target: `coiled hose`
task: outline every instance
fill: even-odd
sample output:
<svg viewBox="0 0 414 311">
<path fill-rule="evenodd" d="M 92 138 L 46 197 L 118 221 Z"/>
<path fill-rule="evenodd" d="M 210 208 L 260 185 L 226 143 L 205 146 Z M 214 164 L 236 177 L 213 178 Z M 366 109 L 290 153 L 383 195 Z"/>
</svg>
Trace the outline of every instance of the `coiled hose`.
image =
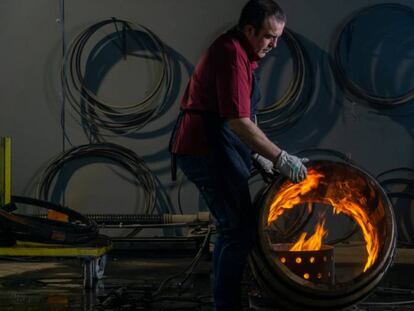
<svg viewBox="0 0 414 311">
<path fill-rule="evenodd" d="M 83 119 L 89 123 L 92 129 L 99 127 L 120 134 L 126 134 L 138 130 L 159 116 L 167 102 L 172 83 L 173 68 L 163 43 L 152 31 L 143 25 L 115 18 L 111 18 L 99 22 L 90 26 L 76 36 L 69 46 L 65 55 L 61 72 L 61 77 L 65 95 L 73 108 Z M 154 49 L 150 51 L 153 58 L 161 63 L 161 71 L 152 89 L 147 91 L 145 97 L 133 104 L 121 105 L 104 101 L 97 96 L 94 91 L 89 88 L 85 82 L 85 73 L 82 67 L 84 60 L 85 47 L 98 31 L 111 24 L 113 24 L 117 32 L 104 38 L 114 44 L 124 52 L 124 58 L 127 54 L 126 41 L 126 34 L 130 35 L 136 42 L 140 43 L 140 35 L 136 34 L 141 31 L 149 38 Z M 97 44 L 88 57 L 92 57 L 102 47 Z M 121 46 L 118 44 L 121 38 Z"/>
</svg>

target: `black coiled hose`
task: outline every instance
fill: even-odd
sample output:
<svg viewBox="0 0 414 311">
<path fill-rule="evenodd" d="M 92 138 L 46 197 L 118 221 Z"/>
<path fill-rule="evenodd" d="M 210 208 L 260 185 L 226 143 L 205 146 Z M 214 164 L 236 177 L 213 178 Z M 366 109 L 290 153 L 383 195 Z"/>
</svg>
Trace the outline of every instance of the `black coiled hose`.
<svg viewBox="0 0 414 311">
<path fill-rule="evenodd" d="M 341 43 L 345 36 L 349 36 L 347 42 L 351 41 L 355 23 L 361 17 L 368 14 L 374 10 L 381 8 L 392 10 L 399 10 L 409 14 L 414 18 L 414 10 L 410 7 L 401 4 L 393 3 L 385 3 L 364 8 L 353 15 L 345 22 L 345 26 L 340 31 L 338 36 L 333 40 L 331 65 L 335 78 L 347 97 L 352 101 L 363 101 L 377 109 L 392 108 L 405 104 L 414 99 L 414 89 L 405 93 L 406 94 L 395 96 L 382 96 L 368 91 L 356 83 L 347 73 L 341 60 Z"/>
<path fill-rule="evenodd" d="M 414 200 L 414 169 L 406 167 L 399 167 L 401 168 L 396 168 L 385 171 L 376 176 L 381 186 L 383 186 L 394 207 L 398 231 L 398 245 L 404 247 L 414 247 L 414 209 L 412 203 Z M 408 208 L 404 208 L 398 204 L 398 200 L 409 202 Z"/>
<path fill-rule="evenodd" d="M 286 93 L 278 101 L 271 105 L 258 111 L 257 115 L 260 128 L 267 133 L 276 133 L 286 129 L 292 126 L 305 114 L 309 107 L 310 98 L 305 98 L 305 87 L 310 90 L 314 89 L 313 85 L 314 81 L 312 75 L 310 63 L 308 58 L 304 51 L 303 47 L 292 30 L 286 29 L 282 38 L 286 43 L 292 56 L 293 66 L 293 78 Z"/>
<path fill-rule="evenodd" d="M 129 172 L 136 178 L 137 182 L 142 188 L 145 194 L 145 204 L 139 212 L 143 214 L 152 214 L 156 207 L 156 181 L 154 175 L 144 162 L 136 153 L 129 149 L 122 146 L 110 143 L 102 143 L 98 144 L 90 144 L 78 146 L 60 154 L 53 159 L 48 163 L 47 167 L 39 177 L 37 193 L 37 197 L 41 199 L 48 200 L 51 186 L 55 178 L 64 165 L 72 161 L 93 157 L 110 160 L 121 166 Z"/>
<path fill-rule="evenodd" d="M 164 110 L 170 91 L 172 83 L 172 72 L 173 68 L 163 43 L 156 35 L 145 26 L 121 19 L 111 18 L 94 24 L 83 31 L 71 42 L 66 53 L 63 64 L 61 74 L 62 82 L 64 89 L 64 93 L 74 110 L 90 125 L 91 129 L 102 128 L 120 134 L 126 134 L 137 130 L 143 127 L 151 121 L 157 118 Z M 85 73 L 82 67 L 85 58 L 84 54 L 85 46 L 98 31 L 104 27 L 113 24 L 116 30 L 115 35 L 106 37 L 105 40 L 108 40 L 117 46 L 126 53 L 126 34 L 129 34 L 135 41 L 139 43 L 140 37 L 136 34 L 140 31 L 146 35 L 150 40 L 155 50 L 151 50 L 152 58 L 161 62 L 161 72 L 153 88 L 146 93 L 145 97 L 133 104 L 125 106 L 121 106 L 114 103 L 105 102 L 98 97 L 85 83 Z M 120 37 L 124 46 L 120 47 L 118 43 Z"/>
</svg>

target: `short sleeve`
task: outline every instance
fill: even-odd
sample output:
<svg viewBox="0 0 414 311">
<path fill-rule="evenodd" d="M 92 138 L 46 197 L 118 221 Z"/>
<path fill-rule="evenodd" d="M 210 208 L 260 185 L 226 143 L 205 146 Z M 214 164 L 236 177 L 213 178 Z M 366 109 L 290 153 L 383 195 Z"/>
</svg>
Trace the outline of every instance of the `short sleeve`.
<svg viewBox="0 0 414 311">
<path fill-rule="evenodd" d="M 217 94 L 219 113 L 221 117 L 230 118 L 237 118 L 250 117 L 251 71 L 247 57 L 243 53 L 234 43 L 229 43 L 224 47 L 219 55 L 217 55 L 217 65 L 216 78 Z"/>
</svg>

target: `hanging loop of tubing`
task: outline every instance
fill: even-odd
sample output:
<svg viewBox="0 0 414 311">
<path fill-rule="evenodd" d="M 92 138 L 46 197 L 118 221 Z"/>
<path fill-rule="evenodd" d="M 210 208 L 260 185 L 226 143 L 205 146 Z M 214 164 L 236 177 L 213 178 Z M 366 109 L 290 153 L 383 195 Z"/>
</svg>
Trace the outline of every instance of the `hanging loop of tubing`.
<svg viewBox="0 0 414 311">
<path fill-rule="evenodd" d="M 153 120 L 157 118 L 164 109 L 167 103 L 172 84 L 172 66 L 164 44 L 158 36 L 145 26 L 129 21 L 115 18 L 111 18 L 97 23 L 90 26 L 76 36 L 69 46 L 62 65 L 61 76 L 65 94 L 75 112 L 91 125 L 118 133 L 126 134 L 140 129 Z M 146 92 L 146 96 L 135 103 L 121 106 L 101 99 L 87 85 L 85 81 L 85 73 L 82 67 L 86 45 L 101 28 L 113 24 L 115 29 L 115 38 L 108 39 L 120 49 L 125 59 L 127 53 L 126 34 L 130 34 L 137 43 L 141 45 L 140 38 L 135 33 L 140 31 L 147 35 L 154 47 L 151 58 L 160 62 L 161 70 L 152 88 Z M 121 40 L 122 46 L 117 45 L 116 40 Z"/>
</svg>

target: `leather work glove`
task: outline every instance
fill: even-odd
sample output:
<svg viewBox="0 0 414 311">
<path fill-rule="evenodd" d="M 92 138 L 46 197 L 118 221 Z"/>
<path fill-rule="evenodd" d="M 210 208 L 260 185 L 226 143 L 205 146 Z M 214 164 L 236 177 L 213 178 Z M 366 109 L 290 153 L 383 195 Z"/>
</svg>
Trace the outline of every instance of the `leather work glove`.
<svg viewBox="0 0 414 311">
<path fill-rule="evenodd" d="M 264 157 L 257 153 L 254 153 L 252 156 L 253 164 L 259 171 L 264 172 L 264 173 L 269 175 L 274 176 L 274 169 L 273 171 L 274 166 L 273 162 Z"/>
<path fill-rule="evenodd" d="M 283 149 L 273 167 L 280 172 L 280 173 L 288 178 L 293 182 L 296 183 L 300 182 L 306 178 L 307 174 L 307 170 L 303 163 L 310 161 L 306 158 L 301 159 L 295 156 L 289 154 L 285 151 Z"/>
</svg>

